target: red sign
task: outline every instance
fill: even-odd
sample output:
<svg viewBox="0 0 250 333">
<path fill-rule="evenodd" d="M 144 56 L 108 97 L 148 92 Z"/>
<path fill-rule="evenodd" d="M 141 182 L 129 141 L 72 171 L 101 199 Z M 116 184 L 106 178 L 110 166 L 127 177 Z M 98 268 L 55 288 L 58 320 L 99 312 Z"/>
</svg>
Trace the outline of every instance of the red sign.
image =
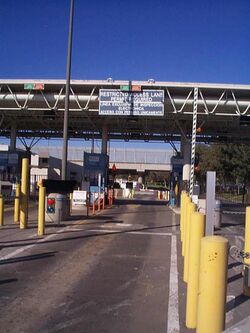
<svg viewBox="0 0 250 333">
<path fill-rule="evenodd" d="M 34 90 L 44 90 L 44 84 L 42 83 L 35 83 L 34 86 Z"/>
<path fill-rule="evenodd" d="M 132 91 L 141 91 L 141 86 L 139 85 L 133 85 L 132 87 Z"/>
</svg>

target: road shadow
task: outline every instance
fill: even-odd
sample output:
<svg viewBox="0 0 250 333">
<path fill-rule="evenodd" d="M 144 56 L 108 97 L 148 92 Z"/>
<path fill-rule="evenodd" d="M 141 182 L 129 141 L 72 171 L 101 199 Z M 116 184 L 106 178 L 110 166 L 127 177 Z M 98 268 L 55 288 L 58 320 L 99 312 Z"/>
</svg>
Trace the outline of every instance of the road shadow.
<svg viewBox="0 0 250 333">
<path fill-rule="evenodd" d="M 228 278 L 227 283 L 230 283 L 242 278 L 243 278 L 242 273 L 241 272 L 237 274 Z"/>
<path fill-rule="evenodd" d="M 16 282 L 19 280 L 15 278 L 11 278 L 11 279 L 0 280 L 0 285 L 9 283 Z"/>
<path fill-rule="evenodd" d="M 226 312 L 228 312 L 232 310 L 238 306 L 249 300 L 249 297 L 246 296 L 242 294 L 241 294 L 236 297 L 234 298 L 236 299 L 231 299 L 230 301 L 226 303 Z"/>
<path fill-rule="evenodd" d="M 96 231 L 92 232 L 91 230 L 84 230 L 74 231 L 77 232 L 91 232 L 91 234 L 85 234 L 85 235 L 62 238 L 51 240 L 47 240 L 43 241 L 43 238 L 47 236 L 41 237 L 36 242 L 32 241 L 33 242 L 27 242 L 29 241 L 28 239 L 26 243 L 21 243 L 18 240 L 18 244 L 13 244 L 3 245 L 2 248 L 8 248 L 25 246 L 34 245 L 42 245 L 46 244 L 62 242 L 67 241 L 71 241 L 81 239 L 86 239 L 95 237 L 99 237 L 123 234 L 128 234 L 132 232 L 137 232 L 148 231 L 157 230 L 165 228 L 171 228 L 173 227 L 172 223 L 171 225 L 157 226 L 151 226 L 140 228 L 131 228 L 129 229 L 116 231 L 110 230 L 110 232 L 102 232 L 101 228 L 100 231 L 96 232 Z M 63 234 L 65 232 L 59 232 L 61 233 L 57 235 Z M 179 224 L 174 225 L 179 227 Z"/>
<path fill-rule="evenodd" d="M 115 202 L 116 205 L 121 205 L 119 206 L 126 205 L 144 205 L 161 206 L 165 206 L 167 205 L 167 201 L 163 200 L 163 201 L 150 200 L 142 199 L 116 199 Z"/>
<path fill-rule="evenodd" d="M 6 259 L 0 260 L 0 265 L 3 265 L 8 264 L 21 262 L 28 261 L 44 259 L 52 257 L 54 257 L 57 252 L 58 251 L 53 251 L 51 252 L 43 253 L 31 255 L 25 256 L 17 257 Z"/>
<path fill-rule="evenodd" d="M 242 263 L 238 262 L 235 262 L 228 264 L 228 269 L 230 269 L 234 267 L 242 266 Z"/>
</svg>

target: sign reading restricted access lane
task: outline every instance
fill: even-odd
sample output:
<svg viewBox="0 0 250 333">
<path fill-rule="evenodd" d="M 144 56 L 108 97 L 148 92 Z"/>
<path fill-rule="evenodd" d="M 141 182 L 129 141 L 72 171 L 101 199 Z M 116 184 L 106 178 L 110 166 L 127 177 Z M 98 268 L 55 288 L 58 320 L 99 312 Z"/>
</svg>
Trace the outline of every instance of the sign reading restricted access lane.
<svg viewBox="0 0 250 333">
<path fill-rule="evenodd" d="M 123 91 L 116 89 L 100 89 L 99 94 L 99 115 L 122 115 L 127 116 L 131 115 L 142 116 L 164 116 L 164 90 L 144 90 L 140 92 Z"/>
</svg>

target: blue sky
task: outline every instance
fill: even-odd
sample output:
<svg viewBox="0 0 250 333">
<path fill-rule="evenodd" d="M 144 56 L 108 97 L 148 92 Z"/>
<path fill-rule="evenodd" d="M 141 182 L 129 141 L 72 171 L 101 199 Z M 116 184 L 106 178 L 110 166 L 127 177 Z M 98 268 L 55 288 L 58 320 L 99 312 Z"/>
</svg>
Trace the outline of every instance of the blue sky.
<svg viewBox="0 0 250 333">
<path fill-rule="evenodd" d="M 239 83 L 249 85 L 250 33 L 250 0 L 188 0 L 139 0 L 135 1 L 129 0 L 93 0 L 89 1 L 75 0 L 72 66 L 72 79 L 104 79 L 111 77 L 116 80 L 147 80 L 151 78 L 162 81 Z M 2 0 L 0 10 L 0 78 L 62 79 L 66 76 L 67 41 L 70 0 Z M 159 147 L 159 144 L 150 143 L 150 147 Z M 112 141 L 112 146 L 121 145 Z M 146 146 L 136 142 L 135 146 Z M 81 141 L 72 144 L 81 145 Z"/>
<path fill-rule="evenodd" d="M 75 0 L 75 12 L 72 65 L 72 79 L 104 79 L 109 78 L 131 80 L 146 80 L 150 78 L 163 81 L 217 82 L 249 84 L 250 34 L 250 1 L 240 0 L 195 1 L 177 0 L 126 1 L 112 0 L 101 1 L 93 0 L 89 1 Z M 0 65 L 0 78 L 65 78 L 69 8 L 70 0 L 21 0 L 2 0 L 0 11 Z"/>
</svg>

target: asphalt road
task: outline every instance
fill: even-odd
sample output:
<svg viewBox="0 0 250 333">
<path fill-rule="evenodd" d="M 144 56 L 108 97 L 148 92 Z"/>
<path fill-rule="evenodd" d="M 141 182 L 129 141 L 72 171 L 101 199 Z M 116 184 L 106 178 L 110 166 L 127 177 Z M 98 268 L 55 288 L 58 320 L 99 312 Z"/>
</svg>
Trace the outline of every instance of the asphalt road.
<svg viewBox="0 0 250 333">
<path fill-rule="evenodd" d="M 77 217 L 66 223 L 64 227 L 47 229 L 47 235 L 38 241 L 31 226 L 28 231 L 21 232 L 15 227 L 4 227 L 1 231 L 0 241 L 2 245 L 0 265 L 0 332 L 74 332 L 87 333 L 116 332 L 145 333 L 174 331 L 175 327 L 179 325 L 178 316 L 178 284 L 177 267 L 171 265 L 172 233 L 178 233 L 174 215 L 166 205 L 146 195 L 129 201 L 120 201 L 117 206 L 87 220 Z M 169 292 L 169 286 L 177 291 L 172 296 Z M 172 314 L 171 322 L 168 321 L 168 313 Z"/>
<path fill-rule="evenodd" d="M 179 236 L 179 215 L 175 214 L 167 207 L 165 202 L 156 200 L 151 192 L 135 196 L 134 200 L 118 200 L 115 206 L 87 219 L 80 211 L 76 211 L 72 219 L 63 223 L 59 226 L 47 223 L 45 237 L 37 237 L 37 208 L 32 208 L 29 213 L 29 228 L 21 231 L 13 222 L 13 212 L 5 213 L 6 224 L 0 231 L 0 332 L 19 333 L 73 332 L 86 333 L 163 333 L 181 333 L 196 332 L 185 328 L 186 285 L 182 282 L 183 270 L 183 261 Z M 241 266 L 229 258 L 228 273 L 228 284 L 226 322 L 228 328 L 250 314 L 249 299 L 242 295 L 242 281 Z M 223 205 L 222 227 L 215 232 L 228 238 L 231 245 L 244 240 L 244 210 L 238 207 Z"/>
</svg>

